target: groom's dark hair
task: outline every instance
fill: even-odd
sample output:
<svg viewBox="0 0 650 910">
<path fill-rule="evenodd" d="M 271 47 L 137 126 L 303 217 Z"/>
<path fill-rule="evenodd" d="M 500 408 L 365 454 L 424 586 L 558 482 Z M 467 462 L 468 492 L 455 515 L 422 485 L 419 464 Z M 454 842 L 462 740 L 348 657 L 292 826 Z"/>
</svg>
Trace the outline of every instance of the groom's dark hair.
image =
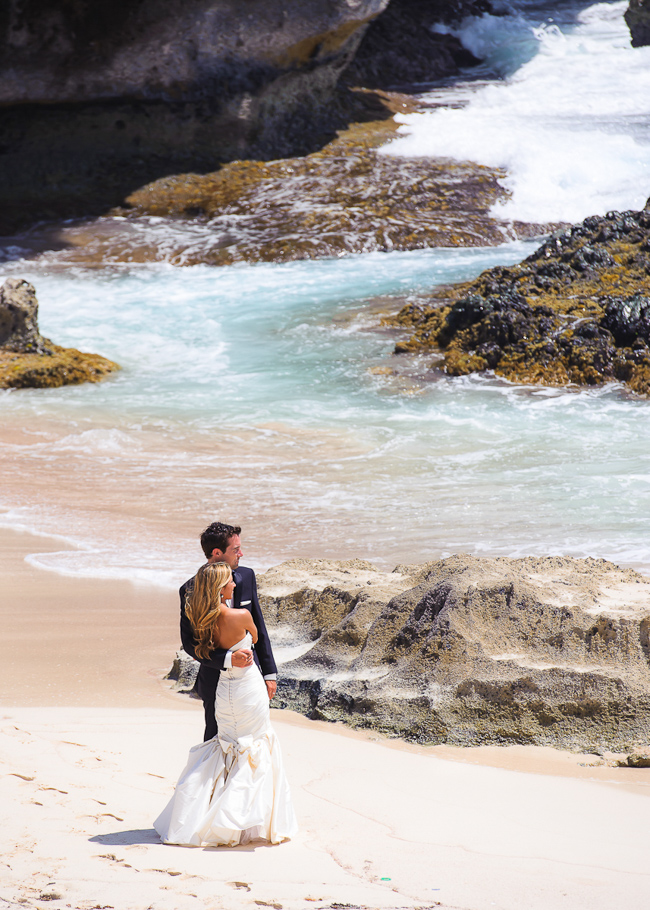
<svg viewBox="0 0 650 910">
<path fill-rule="evenodd" d="M 233 536 L 241 534 L 241 527 L 228 525 L 221 522 L 213 522 L 202 532 L 200 540 L 202 549 L 207 559 L 211 557 L 214 549 L 220 549 L 223 553 L 227 549 L 229 541 Z"/>
</svg>

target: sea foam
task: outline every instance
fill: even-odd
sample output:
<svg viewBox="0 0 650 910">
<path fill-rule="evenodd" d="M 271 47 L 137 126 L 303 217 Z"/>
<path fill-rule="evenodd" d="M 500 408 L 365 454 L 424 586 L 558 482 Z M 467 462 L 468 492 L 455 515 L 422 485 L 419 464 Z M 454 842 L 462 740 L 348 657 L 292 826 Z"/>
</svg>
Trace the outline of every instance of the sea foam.
<svg viewBox="0 0 650 910">
<path fill-rule="evenodd" d="M 589 215 L 643 207 L 650 190 L 650 48 L 631 48 L 629 31 L 622 17 L 628 3 L 598 4 L 578 14 L 576 26 L 534 21 L 531 11 L 508 18 L 485 15 L 465 21 L 456 32 L 467 47 L 490 60 L 494 69 L 507 74 L 502 82 L 475 88 L 469 83 L 465 88 L 463 107 L 400 116 L 400 137 L 384 148 L 385 154 L 411 156 L 440 156 L 473 161 L 508 171 L 502 183 L 512 196 L 492 208 L 494 217 L 540 223 L 580 220 Z M 509 75 L 509 64 L 522 58 L 526 60 Z M 528 60 L 533 42 L 538 51 Z M 513 47 L 507 54 L 508 41 Z"/>
<path fill-rule="evenodd" d="M 394 311 L 404 296 L 431 285 L 467 279 L 489 265 L 519 261 L 533 247 L 517 244 L 488 250 L 434 250 L 265 266 L 175 269 L 163 265 L 88 275 L 32 270 L 29 262 L 15 265 L 18 272 L 36 281 L 47 331 L 58 339 L 74 329 L 87 349 L 100 347 L 125 366 L 119 378 L 97 385 L 4 393 L 0 452 L 3 475 L 0 526 L 30 531 L 63 541 L 29 557 L 34 566 L 68 575 L 140 579 L 166 585 L 179 585 L 201 560 L 197 534 L 215 517 L 244 526 L 246 563 L 261 566 L 300 556 L 378 559 L 385 565 L 423 561 L 461 551 L 492 555 L 550 554 L 595 555 L 650 569 L 650 413 L 647 402 L 628 398 L 620 386 L 570 391 L 515 386 L 489 376 L 449 377 L 431 370 L 432 354 L 421 358 L 393 357 L 394 331 L 378 326 L 377 294 L 383 295 L 381 306 Z"/>
</svg>

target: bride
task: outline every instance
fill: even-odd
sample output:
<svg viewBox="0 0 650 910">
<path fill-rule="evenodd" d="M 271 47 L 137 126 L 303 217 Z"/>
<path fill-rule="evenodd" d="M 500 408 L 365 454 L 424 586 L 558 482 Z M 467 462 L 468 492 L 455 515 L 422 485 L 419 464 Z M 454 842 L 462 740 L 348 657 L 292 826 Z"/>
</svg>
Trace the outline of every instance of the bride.
<svg viewBox="0 0 650 910">
<path fill-rule="evenodd" d="M 239 845 L 259 837 L 276 844 L 296 834 L 297 826 L 282 765 L 280 745 L 271 726 L 268 693 L 260 670 L 252 661 L 247 667 L 221 670 L 216 697 L 217 736 L 192 748 L 171 800 L 153 824 L 163 843 L 193 846 Z M 224 563 L 205 564 L 197 573 L 186 609 L 195 636 L 197 656 L 204 659 L 215 645 L 232 651 L 251 647 L 257 640 L 257 629 L 248 610 L 231 608 L 224 602 L 231 598 L 235 586 L 230 567 Z"/>
</svg>

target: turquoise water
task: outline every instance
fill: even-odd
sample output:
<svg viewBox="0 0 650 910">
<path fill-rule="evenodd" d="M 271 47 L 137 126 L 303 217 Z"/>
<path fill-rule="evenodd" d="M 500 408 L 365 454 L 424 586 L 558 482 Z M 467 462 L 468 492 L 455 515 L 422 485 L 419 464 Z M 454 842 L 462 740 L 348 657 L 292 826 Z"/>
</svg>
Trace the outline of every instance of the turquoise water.
<svg viewBox="0 0 650 910">
<path fill-rule="evenodd" d="M 379 325 L 381 312 L 395 311 L 403 298 L 434 284 L 469 278 L 491 264 L 519 261 L 530 249 L 530 243 L 492 249 L 383 254 L 328 261 L 223 268 L 150 266 L 84 271 L 16 263 L 9 269 L 33 280 L 40 292 L 43 332 L 66 344 L 103 353 L 121 362 L 124 371 L 104 384 L 43 391 L 2 392 L 3 524 L 61 537 L 71 549 L 33 557 L 36 564 L 64 573 L 135 577 L 172 585 L 197 562 L 196 534 L 217 516 L 244 524 L 249 561 L 259 567 L 293 556 L 365 557 L 387 564 L 420 561 L 459 551 L 507 555 L 558 553 L 603 556 L 628 564 L 650 566 L 650 410 L 646 402 L 629 399 L 619 387 L 585 391 L 517 387 L 489 377 L 451 379 L 436 371 L 432 357 L 393 356 L 396 333 Z"/>
</svg>

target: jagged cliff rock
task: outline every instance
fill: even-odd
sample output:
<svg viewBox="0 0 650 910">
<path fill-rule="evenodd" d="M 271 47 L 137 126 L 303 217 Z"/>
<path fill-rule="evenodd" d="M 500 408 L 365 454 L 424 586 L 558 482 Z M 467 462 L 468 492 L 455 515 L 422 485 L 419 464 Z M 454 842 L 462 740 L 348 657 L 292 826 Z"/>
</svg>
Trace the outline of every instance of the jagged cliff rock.
<svg viewBox="0 0 650 910">
<path fill-rule="evenodd" d="M 625 20 L 630 31 L 632 47 L 638 47 L 650 45 L 650 0 L 630 0 L 628 9 L 625 14 Z"/>
<path fill-rule="evenodd" d="M 364 25 L 387 5 L 388 0 L 281 0 L 247 0 L 243 3 L 232 0 L 96 0 L 90 4 L 69 0 L 8 0 L 2 7 L 2 80 L 0 84 L 1 104 L 70 104 L 107 99 L 130 99 L 135 101 L 200 102 L 218 107 L 246 93 L 257 94 L 261 87 L 287 74 L 316 70 L 323 64 L 341 67 L 356 47 Z M 235 120 L 241 119 L 238 104 L 232 113 Z"/>
<path fill-rule="evenodd" d="M 38 217 L 48 219 L 98 213 L 122 202 L 133 190 L 161 177 L 186 172 L 213 172 L 224 162 L 242 158 L 268 159 L 302 154 L 324 146 L 344 124 L 372 117 L 360 95 L 338 88 L 341 75 L 352 62 L 370 23 L 374 25 L 346 84 L 380 86 L 398 82 L 411 84 L 447 76 L 476 61 L 454 37 L 433 33 L 430 26 L 489 9 L 489 0 L 247 0 L 244 4 L 228 0 L 96 0 L 92 5 L 71 0 L 7 0 L 0 12 L 0 232 L 9 233 Z"/>
<path fill-rule="evenodd" d="M 100 355 L 84 353 L 77 350 L 56 345 L 40 334 L 38 327 L 38 305 L 34 287 L 23 279 L 7 279 L 0 289 L 0 388 L 43 388 L 99 381 L 109 374 L 119 369 L 118 365 Z"/>
<path fill-rule="evenodd" d="M 619 380 L 637 394 L 650 395 L 650 204 L 643 211 L 611 212 L 604 217 L 590 217 L 580 224 L 552 235 L 538 250 L 517 266 L 491 268 L 473 282 L 437 290 L 432 296 L 408 303 L 389 323 L 414 330 L 410 338 L 395 345 L 397 353 L 434 350 L 443 352 L 443 369 L 452 376 L 488 370 L 511 381 L 552 385 L 596 385 Z"/>
<path fill-rule="evenodd" d="M 452 35 L 439 33 L 434 30 L 436 25 L 461 21 L 464 16 L 478 15 L 492 10 L 488 0 L 392 0 L 384 13 L 371 22 L 355 56 L 344 77 L 347 83 L 375 88 L 388 89 L 412 87 L 459 73 L 461 68 L 476 65 L 479 61 Z"/>
<path fill-rule="evenodd" d="M 276 643 L 306 652 L 281 665 L 277 703 L 316 718 L 340 721 L 421 742 L 444 742 L 465 745 L 488 743 L 534 743 L 586 750 L 628 750 L 650 742 L 650 581 L 631 570 L 623 570 L 603 560 L 562 558 L 484 559 L 461 555 L 419 566 L 400 566 L 390 574 L 360 561 L 293 560 L 271 570 L 259 578 L 266 618 Z"/>
<path fill-rule="evenodd" d="M 74 197 L 80 214 L 92 207 L 117 203 L 128 191 L 158 176 L 190 169 L 213 169 L 219 162 L 253 154 L 277 156 L 313 144 L 315 134 L 329 135 L 337 113 L 331 110 L 334 88 L 341 73 L 353 56 L 369 21 L 384 9 L 388 0 L 249 0 L 242 4 L 231 0 L 96 0 L 91 5 L 70 0 L 7 0 L 0 13 L 0 132 L 2 136 L 0 187 L 5 224 L 20 220 L 31 205 L 43 215 L 74 212 Z"/>
</svg>

